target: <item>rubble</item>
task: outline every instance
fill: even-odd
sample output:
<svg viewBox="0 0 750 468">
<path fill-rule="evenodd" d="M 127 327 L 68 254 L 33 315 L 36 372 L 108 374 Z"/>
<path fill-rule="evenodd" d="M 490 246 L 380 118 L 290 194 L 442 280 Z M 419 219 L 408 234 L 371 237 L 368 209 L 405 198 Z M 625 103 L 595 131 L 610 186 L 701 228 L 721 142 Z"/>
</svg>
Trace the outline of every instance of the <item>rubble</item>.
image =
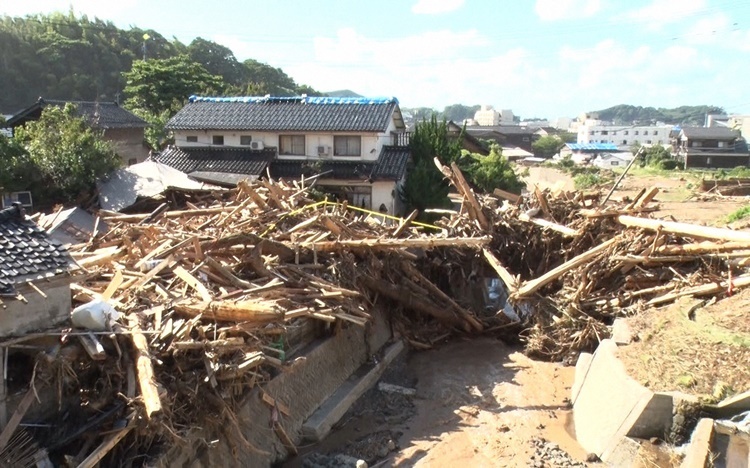
<svg viewBox="0 0 750 468">
<path fill-rule="evenodd" d="M 32 384 L 56 389 L 59 405 L 71 397 L 82 409 L 77 420 L 58 420 L 68 434 L 35 431 L 35 438 L 51 452 L 78 460 L 124 460 L 139 456 L 140 465 L 174 442 L 184 443 L 197 432 L 225 437 L 239 450 L 266 455 L 243 438 L 236 414 L 249 392 L 261 391 L 265 382 L 293 367 L 295 354 L 322 330 L 368 326 L 374 304 L 387 304 L 393 328 L 415 349 L 425 349 L 452 335 L 492 334 L 523 339 L 529 354 L 555 360 L 592 349 L 609 334 L 608 325 L 617 317 L 685 295 L 721 295 L 750 284 L 744 260 L 750 255 L 750 233 L 653 220 L 655 190 L 643 191 L 634 199 L 600 205 L 601 193 L 552 193 L 535 189 L 525 196 L 476 195 L 456 167 L 438 166 L 464 199 L 460 211 L 450 212 L 432 225 L 416 222 L 414 213 L 404 220 L 329 201 L 315 201 L 308 195 L 309 181 L 244 181 L 231 191 L 174 193 L 163 203 L 138 202 L 149 213 L 98 212 L 109 228 L 70 250 L 87 275 L 72 287 L 76 304 L 103 300 L 122 316 L 110 331 L 82 332 L 63 328 L 7 340 L 0 346 L 23 345 L 53 336 L 57 343 L 37 355 Z M 292 454 L 295 435 L 284 432 L 284 405 L 269 398 L 270 428 Z M 510 302 L 497 308 L 488 308 L 484 298 L 471 297 L 471 291 L 485 291 L 484 279 L 501 280 Z M 86 335 L 99 356 L 95 360 L 78 349 L 78 335 Z"/>
</svg>

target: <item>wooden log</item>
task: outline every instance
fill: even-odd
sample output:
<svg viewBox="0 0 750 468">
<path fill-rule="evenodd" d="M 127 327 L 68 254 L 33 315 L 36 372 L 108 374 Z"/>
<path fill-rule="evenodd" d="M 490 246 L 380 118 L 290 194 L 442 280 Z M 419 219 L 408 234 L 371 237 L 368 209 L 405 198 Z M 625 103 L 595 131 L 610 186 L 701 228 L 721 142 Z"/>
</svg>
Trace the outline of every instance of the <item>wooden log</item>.
<svg viewBox="0 0 750 468">
<path fill-rule="evenodd" d="M 603 201 L 601 202 L 601 206 L 605 206 L 608 201 L 614 192 L 620 184 L 633 165 L 640 157 L 645 151 L 645 147 L 641 147 L 626 167 L 622 174 L 618 178 L 613 185 L 611 189 L 605 197 Z"/>
<path fill-rule="evenodd" d="M 198 216 L 212 215 L 226 212 L 230 212 L 236 208 L 233 206 L 226 206 L 224 207 L 218 207 L 194 210 L 167 211 L 161 216 L 168 219 Z M 126 214 L 107 212 L 103 210 L 99 211 L 100 217 L 110 222 L 139 222 L 148 218 L 152 214 Z"/>
<path fill-rule="evenodd" d="M 491 241 L 491 237 L 486 236 L 471 238 L 430 238 L 398 239 L 389 238 L 379 239 L 363 239 L 331 241 L 325 241 L 301 244 L 302 247 L 316 250 L 319 252 L 329 252 L 347 249 L 351 250 L 360 249 L 388 249 L 411 248 L 429 248 L 450 246 L 453 247 L 479 247 L 487 244 Z"/>
<path fill-rule="evenodd" d="M 132 333 L 131 338 L 133 345 L 133 357 L 136 365 L 136 369 L 141 395 L 145 409 L 145 417 L 150 420 L 161 412 L 162 406 L 155 380 L 153 366 L 151 359 L 151 355 L 147 341 L 141 330 L 137 315 L 133 314 L 128 316 L 130 328 Z"/>
<path fill-rule="evenodd" d="M 238 365 L 225 369 L 220 370 L 216 377 L 219 380 L 230 380 L 239 377 L 261 365 L 265 360 L 265 355 L 259 351 L 245 354 L 245 360 Z"/>
<path fill-rule="evenodd" d="M 687 296 L 701 296 L 726 292 L 730 289 L 730 285 L 728 281 L 723 281 L 720 283 L 711 283 L 690 288 L 685 288 L 659 296 L 650 300 L 646 305 L 658 305 L 672 301 L 680 297 Z M 742 275 L 732 280 L 731 287 L 737 289 L 750 286 L 750 275 Z"/>
<path fill-rule="evenodd" d="M 124 254 L 124 249 L 117 247 L 114 248 L 109 247 L 102 249 L 102 251 L 93 256 L 88 257 L 77 260 L 78 265 L 84 268 L 100 265 L 108 263 Z"/>
<path fill-rule="evenodd" d="M 176 341 L 171 343 L 171 346 L 176 349 L 183 350 L 208 349 L 229 348 L 241 348 L 247 346 L 244 340 L 240 337 L 230 337 L 222 340 L 204 341 Z"/>
<path fill-rule="evenodd" d="M 637 199 L 635 203 L 634 208 L 639 209 L 643 207 L 652 201 L 659 192 L 659 187 L 652 187 L 642 196 Z"/>
<path fill-rule="evenodd" d="M 213 269 L 220 274 L 225 278 L 233 285 L 239 288 L 244 289 L 252 288 L 254 286 L 250 282 L 243 280 L 239 278 L 228 268 L 209 256 L 204 256 L 204 261 L 209 267 Z"/>
<path fill-rule="evenodd" d="M 482 249 L 484 257 L 490 265 L 497 273 L 499 277 L 504 284 L 509 295 L 514 293 L 517 289 L 518 285 L 518 280 L 504 267 L 500 261 L 487 247 Z"/>
<path fill-rule="evenodd" d="M 692 224 L 657 220 L 637 217 L 622 215 L 617 218 L 620 223 L 628 227 L 635 227 L 655 231 L 668 232 L 685 236 L 727 241 L 750 243 L 750 232 L 746 231 L 735 231 L 730 229 L 709 227 Z"/>
<path fill-rule="evenodd" d="M 658 211 L 658 206 L 644 206 L 644 207 L 629 209 L 613 209 L 609 208 L 604 210 L 596 209 L 582 209 L 578 211 L 579 215 L 589 218 L 612 217 L 616 217 L 622 215 L 630 215 L 638 213 L 644 213 Z"/>
<path fill-rule="evenodd" d="M 454 177 L 451 179 L 454 184 L 466 199 L 477 221 L 482 229 L 489 230 L 490 224 L 483 212 L 481 207 L 468 183 L 465 179 L 461 171 L 455 162 L 451 164 L 451 170 Z"/>
<path fill-rule="evenodd" d="M 201 302 L 197 303 L 190 301 L 177 302 L 173 306 L 174 310 L 179 313 L 192 317 L 202 314 L 207 319 L 232 322 L 248 322 L 263 323 L 283 320 L 283 312 L 279 310 L 274 302 L 255 300 L 248 300 L 237 302 L 221 301 Z"/>
<path fill-rule="evenodd" d="M 440 308 L 428 302 L 423 298 L 416 295 L 408 289 L 397 285 L 373 278 L 364 275 L 361 279 L 364 285 L 377 293 L 401 304 L 410 309 L 433 316 L 437 320 L 449 326 L 460 328 L 467 332 L 471 332 L 471 325 L 467 322 L 453 313 L 448 308 Z"/>
<path fill-rule="evenodd" d="M 557 267 L 538 278 L 524 283 L 518 289 L 511 297 L 516 300 L 526 297 L 534 293 L 542 287 L 559 278 L 569 271 L 595 258 L 600 254 L 609 248 L 621 238 L 615 237 L 579 255 Z"/>
<path fill-rule="evenodd" d="M 526 213 L 521 213 L 518 217 L 521 221 L 530 222 L 544 228 L 552 230 L 560 233 L 567 237 L 575 237 L 579 235 L 579 231 L 573 229 L 544 219 L 538 218 L 530 218 Z"/>
</svg>

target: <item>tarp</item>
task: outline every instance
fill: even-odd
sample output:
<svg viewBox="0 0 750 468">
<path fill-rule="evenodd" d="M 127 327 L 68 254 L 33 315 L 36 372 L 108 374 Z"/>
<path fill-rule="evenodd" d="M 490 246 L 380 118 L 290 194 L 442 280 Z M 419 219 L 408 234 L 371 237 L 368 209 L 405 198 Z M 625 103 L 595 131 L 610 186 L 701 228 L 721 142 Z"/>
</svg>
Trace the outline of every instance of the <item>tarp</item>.
<svg viewBox="0 0 750 468">
<path fill-rule="evenodd" d="M 566 146 L 573 151 L 618 151 L 617 145 L 610 143 L 586 143 L 582 144 L 576 143 L 567 143 Z"/>
<path fill-rule="evenodd" d="M 189 97 L 189 102 L 229 102 L 252 103 L 283 102 L 298 102 L 306 104 L 383 104 L 398 103 L 398 99 L 394 97 L 330 97 L 308 96 L 285 97 L 267 96 L 251 96 L 217 97 L 199 96 L 193 95 Z"/>
<path fill-rule="evenodd" d="M 117 169 L 104 180 L 98 184 L 99 192 L 99 204 L 102 209 L 110 211 L 119 211 L 135 203 L 139 197 L 152 197 L 162 193 L 169 188 L 174 188 L 186 190 L 205 190 L 222 189 L 216 186 L 199 182 L 189 178 L 187 174 L 165 165 L 152 161 L 147 161 L 124 168 Z"/>
</svg>

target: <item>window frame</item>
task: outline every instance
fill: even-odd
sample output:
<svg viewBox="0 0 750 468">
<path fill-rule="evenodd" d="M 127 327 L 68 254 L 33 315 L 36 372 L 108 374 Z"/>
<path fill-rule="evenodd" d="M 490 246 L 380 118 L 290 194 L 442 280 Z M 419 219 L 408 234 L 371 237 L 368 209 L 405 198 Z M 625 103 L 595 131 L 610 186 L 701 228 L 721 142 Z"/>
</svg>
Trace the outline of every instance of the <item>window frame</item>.
<svg viewBox="0 0 750 468">
<path fill-rule="evenodd" d="M 361 135 L 334 135 L 333 140 L 333 156 L 340 157 L 362 157 L 362 139 Z M 345 140 L 346 147 L 345 152 L 341 153 L 339 152 L 339 148 L 341 140 Z M 356 140 L 356 149 L 351 147 L 351 142 Z"/>
<path fill-rule="evenodd" d="M 251 145 L 253 140 L 251 135 L 240 135 L 240 145 L 243 146 L 247 146 Z M 249 140 L 244 140 L 247 139 Z M 242 142 L 245 141 L 247 142 Z"/>
<path fill-rule="evenodd" d="M 304 134 L 284 134 L 279 136 L 279 155 L 292 156 L 306 156 L 306 140 Z M 296 151 L 300 151 L 300 138 L 301 140 L 301 152 L 294 152 Z"/>
<path fill-rule="evenodd" d="M 225 140 L 224 135 L 212 135 L 212 145 L 218 146 L 222 146 L 225 144 Z"/>
<path fill-rule="evenodd" d="M 186 138 L 186 142 L 191 143 L 198 143 L 198 136 L 196 135 L 187 135 Z"/>
</svg>

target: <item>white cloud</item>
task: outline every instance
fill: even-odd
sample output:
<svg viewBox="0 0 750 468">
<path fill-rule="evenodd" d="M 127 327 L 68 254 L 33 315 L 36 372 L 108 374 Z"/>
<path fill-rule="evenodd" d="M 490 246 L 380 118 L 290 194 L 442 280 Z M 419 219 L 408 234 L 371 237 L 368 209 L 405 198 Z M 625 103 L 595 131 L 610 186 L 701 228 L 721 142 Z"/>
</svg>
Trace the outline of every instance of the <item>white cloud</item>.
<svg viewBox="0 0 750 468">
<path fill-rule="evenodd" d="M 423 14 L 430 15 L 448 13 L 460 9 L 464 4 L 466 0 L 418 0 L 416 4 L 413 5 L 411 11 L 415 14 Z"/>
<path fill-rule="evenodd" d="M 535 11 L 542 21 L 556 21 L 566 19 L 586 18 L 594 15 L 600 11 L 601 7 L 601 0 L 536 0 Z"/>
<path fill-rule="evenodd" d="M 22 16 L 35 13 L 48 13 L 54 11 L 67 12 L 72 8 L 76 14 L 84 14 L 91 17 L 110 18 L 119 13 L 133 9 L 138 4 L 138 0 L 119 0 L 115 2 L 110 2 L 99 0 L 70 0 L 66 1 L 54 0 L 26 0 L 24 1 L 4 1 L 0 7 L 0 14 L 5 14 L 11 16 Z"/>
<path fill-rule="evenodd" d="M 624 16 L 626 19 L 643 24 L 650 28 L 655 29 L 666 24 L 672 24 L 693 16 L 706 9 L 706 0 L 681 0 L 677 5 L 674 0 L 653 0 L 651 3 L 641 8 L 627 12 Z"/>
</svg>

